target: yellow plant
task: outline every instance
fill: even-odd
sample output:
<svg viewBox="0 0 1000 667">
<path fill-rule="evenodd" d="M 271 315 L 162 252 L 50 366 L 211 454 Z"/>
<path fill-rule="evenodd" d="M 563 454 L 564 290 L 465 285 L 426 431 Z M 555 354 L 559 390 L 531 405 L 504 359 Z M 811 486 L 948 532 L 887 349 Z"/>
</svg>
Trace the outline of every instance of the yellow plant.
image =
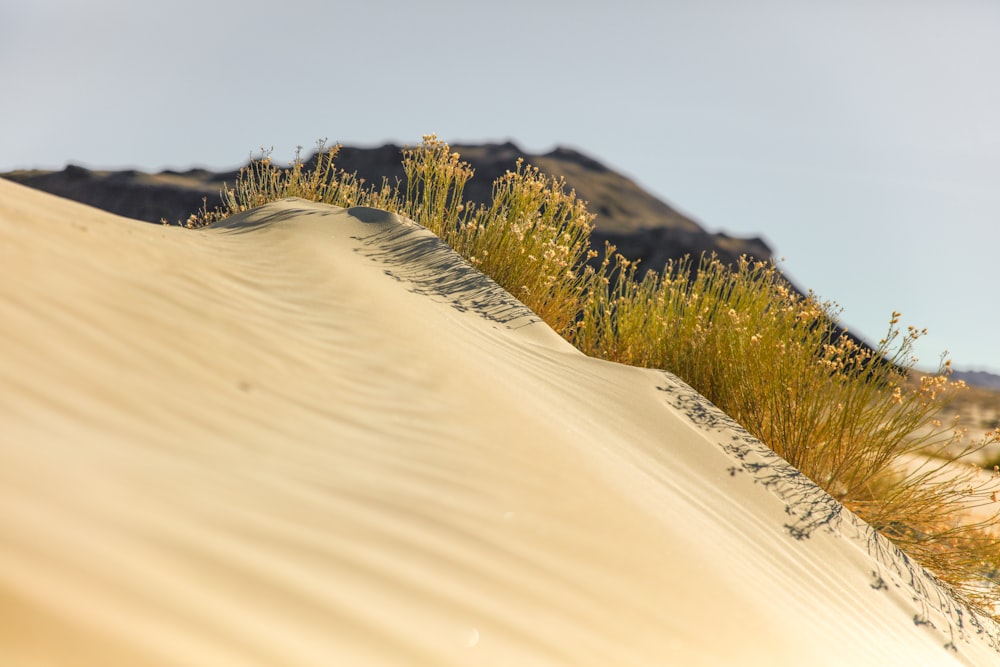
<svg viewBox="0 0 1000 667">
<path fill-rule="evenodd" d="M 252 158 L 247 166 L 241 169 L 235 184 L 230 188 L 227 183 L 221 192 L 222 206 L 210 211 L 206 207 L 186 220 L 185 226 L 192 228 L 202 227 L 225 218 L 274 201 L 294 197 L 345 207 L 361 205 L 395 211 L 398 207 L 398 194 L 385 180 L 379 188 L 368 186 L 362 180 L 335 167 L 335 159 L 340 149 L 339 145 L 327 148 L 324 141 L 318 141 L 314 167 L 309 169 L 301 157 L 302 146 L 298 147 L 293 160 L 287 169 L 274 165 L 270 157 L 270 151 L 263 151 L 260 158 Z"/>
<path fill-rule="evenodd" d="M 420 148 L 403 150 L 403 164 L 407 182 L 402 212 L 429 229 L 531 309 L 557 332 L 567 336 L 573 327 L 592 273 L 584 264 L 590 256 L 589 240 L 593 217 L 572 190 L 567 191 L 564 180 L 548 177 L 518 159 L 514 171 L 508 171 L 495 182 L 490 206 L 477 207 L 462 200 L 463 187 L 473 174 L 471 167 L 434 135 L 426 135 Z"/>
<path fill-rule="evenodd" d="M 363 205 L 401 213 L 431 230 L 522 302 L 557 331 L 568 336 L 582 307 L 582 299 L 593 272 L 584 265 L 589 256 L 589 238 L 593 217 L 573 191 L 566 191 L 564 180 L 548 177 L 521 162 L 495 182 L 492 204 L 480 208 L 463 201 L 463 189 L 474 170 L 433 134 L 424 136 L 421 146 L 403 149 L 402 160 L 407 182 L 404 193 L 384 182 L 376 188 L 334 166 L 339 145 L 328 149 L 319 141 L 315 165 L 310 170 L 301 158 L 301 146 L 289 168 L 274 166 L 267 152 L 241 170 L 235 185 L 222 191 L 223 205 L 210 212 L 206 208 L 189 219 L 187 227 L 200 227 L 271 201 L 293 196 L 344 207 Z"/>
<path fill-rule="evenodd" d="M 898 327 L 900 313 L 893 313 L 888 334 L 874 349 L 862 347 L 845 334 L 834 334 L 839 309 L 833 304 L 792 292 L 772 263 L 743 260 L 731 268 L 712 257 L 704 257 L 694 273 L 688 261 L 668 265 L 662 273 L 649 272 L 639 279 L 635 264 L 607 249 L 596 289 L 590 293 L 574 341 L 587 354 L 630 364 L 670 370 L 961 594 L 984 609 L 999 596 L 991 579 L 1000 564 L 1000 543 L 996 529 L 1000 522 L 994 509 L 985 519 L 970 518 L 970 512 L 997 507 L 993 481 L 976 466 L 951 464 L 999 439 L 997 431 L 970 442 L 963 430 L 942 423 L 938 417 L 965 383 L 949 381 L 950 362 L 943 361 L 937 375 L 911 380 L 914 343 L 926 332 L 910 327 L 904 334 Z"/>
</svg>

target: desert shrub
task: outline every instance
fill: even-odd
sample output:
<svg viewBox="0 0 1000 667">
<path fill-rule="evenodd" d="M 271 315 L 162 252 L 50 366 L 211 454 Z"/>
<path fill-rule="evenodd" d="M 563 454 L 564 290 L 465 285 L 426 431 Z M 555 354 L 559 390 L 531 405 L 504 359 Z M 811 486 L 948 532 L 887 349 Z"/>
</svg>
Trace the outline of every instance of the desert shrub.
<svg viewBox="0 0 1000 667">
<path fill-rule="evenodd" d="M 454 239 L 463 219 L 470 213 L 471 206 L 466 205 L 463 199 L 464 187 L 474 174 L 470 165 L 460 159 L 460 154 L 451 151 L 450 146 L 433 135 L 425 135 L 421 146 L 414 148 L 406 147 L 402 152 L 402 161 L 406 180 L 406 184 L 403 208 L 408 216 L 440 237 L 447 242 Z"/>
<path fill-rule="evenodd" d="M 345 207 L 356 206 L 369 206 L 395 211 L 399 209 L 399 199 L 397 191 L 385 181 L 377 188 L 350 174 L 336 168 L 335 160 L 341 146 L 326 147 L 324 140 L 317 143 L 314 167 L 308 168 L 301 156 L 302 146 L 298 147 L 293 160 L 288 168 L 279 167 L 271 161 L 270 151 L 263 151 L 259 158 L 251 157 L 248 165 L 242 168 L 233 187 L 225 185 L 221 193 L 222 205 L 210 211 L 206 207 L 189 217 L 184 225 L 191 228 L 198 228 L 268 203 L 294 197 Z"/>
<path fill-rule="evenodd" d="M 514 171 L 509 171 L 494 184 L 491 206 L 478 209 L 460 224 L 451 245 L 483 271 L 528 305 L 554 329 L 564 336 L 570 335 L 593 277 L 593 270 L 585 265 L 591 256 L 590 235 L 594 218 L 572 190 L 566 192 L 564 180 L 545 176 L 537 169 L 518 160 Z"/>
<path fill-rule="evenodd" d="M 593 216 L 562 179 L 545 176 L 536 168 L 519 163 L 494 183 L 492 204 L 480 208 L 463 201 L 463 187 L 474 174 L 470 166 L 434 135 L 426 135 L 420 147 L 403 149 L 402 160 L 406 178 L 405 191 L 384 181 L 378 188 L 334 166 L 339 145 L 328 149 L 321 140 L 311 169 L 301 158 L 301 146 L 287 169 L 273 164 L 267 151 L 241 170 L 235 184 L 222 190 L 223 205 L 211 211 L 204 208 L 187 220 L 188 227 L 200 227 L 269 202 L 294 197 L 345 207 L 363 205 L 401 213 L 428 228 L 521 301 L 558 332 L 568 336 L 579 313 L 593 271 L 586 267 Z"/>
<path fill-rule="evenodd" d="M 638 278 L 636 266 L 608 248 L 595 290 L 590 293 L 575 336 L 576 345 L 588 354 L 629 364 L 671 370 L 788 461 L 968 599 L 985 609 L 997 594 L 989 580 L 1000 562 L 996 515 L 978 521 L 969 514 L 995 504 L 991 479 L 977 466 L 952 464 L 1000 437 L 994 432 L 972 442 L 957 424 L 945 424 L 938 418 L 964 384 L 948 380 L 951 364 L 943 359 L 937 374 L 912 379 L 914 344 L 925 332 L 910 327 L 904 334 L 898 326 L 900 313 L 893 313 L 888 333 L 874 349 L 864 348 L 833 327 L 840 312 L 836 305 L 792 292 L 772 263 L 743 260 L 732 268 L 709 256 L 691 273 L 689 261 L 669 264 L 662 273 L 649 272 Z"/>
<path fill-rule="evenodd" d="M 893 313 L 888 333 L 874 349 L 862 347 L 830 326 L 839 316 L 837 305 L 793 292 L 772 263 L 743 260 L 732 268 L 709 256 L 692 271 L 690 260 L 670 264 L 661 272 L 638 275 L 637 265 L 607 248 L 599 271 L 586 268 L 593 217 L 565 183 L 521 162 L 494 183 L 492 203 L 478 207 L 463 200 L 464 186 L 473 175 L 472 168 L 433 135 L 426 135 L 420 147 L 403 149 L 405 190 L 384 182 L 376 187 L 334 167 L 338 149 L 319 144 L 314 166 L 308 168 L 298 153 L 288 169 L 272 165 L 267 152 L 242 170 L 234 186 L 223 190 L 223 206 L 191 216 L 187 226 L 198 227 L 272 201 L 294 196 L 341 206 L 367 205 L 403 214 L 430 229 L 587 354 L 622 363 L 669 370 L 682 378 L 761 440 L 935 574 L 961 598 L 990 614 L 1000 597 L 995 578 L 1000 565 L 1000 517 L 984 512 L 998 501 L 982 468 L 952 462 L 1000 438 L 1000 430 L 973 441 L 956 423 L 944 424 L 940 416 L 963 384 L 948 380 L 949 364 L 943 362 L 938 374 L 915 379 L 913 345 L 923 332 L 898 328 L 899 313 Z"/>
<path fill-rule="evenodd" d="M 464 204 L 461 199 L 462 188 L 472 174 L 472 169 L 436 137 L 427 136 L 419 149 L 404 150 L 403 161 L 407 182 L 404 212 L 431 230 L 478 268 L 522 301 L 559 333 L 569 335 L 581 310 L 583 299 L 593 272 L 584 265 L 591 256 L 589 238 L 594 217 L 562 179 L 545 176 L 519 159 L 513 171 L 508 171 L 494 183 L 491 205 L 480 207 Z"/>
</svg>

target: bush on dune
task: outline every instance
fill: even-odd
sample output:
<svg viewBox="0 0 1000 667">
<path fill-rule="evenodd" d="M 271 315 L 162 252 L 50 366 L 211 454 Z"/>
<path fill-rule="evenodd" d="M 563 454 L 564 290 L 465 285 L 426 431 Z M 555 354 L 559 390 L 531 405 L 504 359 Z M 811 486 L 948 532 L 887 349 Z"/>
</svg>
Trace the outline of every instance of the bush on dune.
<svg viewBox="0 0 1000 667">
<path fill-rule="evenodd" d="M 428 135 L 420 148 L 403 150 L 403 161 L 407 184 L 403 213 L 432 231 L 464 257 L 528 306 L 554 329 L 565 337 L 571 334 L 593 272 L 584 262 L 591 257 L 589 238 L 594 217 L 572 191 L 566 192 L 564 180 L 546 176 L 519 160 L 514 168 L 494 182 L 491 205 L 481 207 L 461 202 L 461 191 L 473 171 L 445 144 Z"/>
<path fill-rule="evenodd" d="M 685 381 L 923 565 L 970 605 L 993 615 L 1000 600 L 1000 517 L 994 512 L 982 521 L 969 516 L 997 503 L 990 476 L 975 466 L 953 462 L 999 439 L 999 430 L 972 441 L 957 424 L 944 424 L 938 417 L 963 385 L 949 380 L 950 364 L 944 360 L 937 374 L 914 379 L 912 348 L 922 331 L 898 329 L 899 313 L 893 313 L 888 334 L 874 349 L 864 348 L 830 328 L 839 313 L 835 305 L 791 292 L 773 263 L 744 261 L 729 267 L 713 258 L 703 258 L 694 273 L 688 260 L 640 276 L 636 264 L 607 248 L 599 270 L 588 267 L 593 216 L 565 183 L 521 162 L 494 183 L 492 204 L 479 206 L 463 201 L 463 188 L 474 172 L 447 144 L 428 134 L 420 147 L 404 149 L 405 190 L 383 183 L 376 187 L 335 168 L 336 148 L 319 147 L 314 168 L 306 168 L 298 153 L 288 169 L 274 166 L 266 154 L 242 170 L 235 187 L 223 190 L 223 207 L 191 216 L 186 226 L 198 227 L 268 202 L 294 196 L 341 206 L 367 205 L 399 213 L 425 226 L 515 296 L 586 354 L 622 363 L 669 370 Z"/>
<path fill-rule="evenodd" d="M 585 353 L 633 365 L 670 369 L 807 476 L 979 608 L 989 610 L 1000 596 L 992 580 L 1000 563 L 1000 519 L 995 515 L 985 520 L 971 519 L 971 513 L 996 506 L 994 476 L 971 464 L 954 464 L 1000 438 L 996 431 L 972 442 L 958 424 L 945 424 L 938 418 L 965 384 L 948 380 L 951 364 L 943 359 L 937 374 L 914 379 L 913 344 L 925 333 L 910 327 L 904 334 L 898 326 L 900 313 L 893 313 L 888 333 L 874 349 L 864 348 L 833 327 L 839 311 L 834 304 L 792 292 L 772 263 L 744 260 L 732 268 L 705 257 L 693 274 L 686 260 L 638 279 L 636 265 L 608 251 L 595 290 L 590 293 L 575 342 Z"/>
<path fill-rule="evenodd" d="M 241 170 L 236 185 L 222 190 L 223 205 L 211 211 L 206 208 L 188 218 L 187 227 L 200 227 L 269 202 L 294 197 L 345 207 L 370 206 L 401 214 L 425 226 L 516 297 L 562 335 L 570 336 L 594 271 L 584 265 L 591 256 L 589 241 L 593 217 L 572 191 L 566 192 L 563 179 L 551 178 L 521 163 L 494 183 L 492 205 L 479 207 L 462 199 L 463 188 L 474 172 L 447 144 L 428 134 L 420 147 L 403 149 L 402 160 L 407 179 L 404 192 L 384 182 L 378 187 L 367 185 L 354 175 L 335 168 L 335 159 L 340 146 L 329 148 L 319 141 L 314 168 L 307 169 L 299 150 L 289 168 L 276 167 L 266 153 Z"/>
</svg>

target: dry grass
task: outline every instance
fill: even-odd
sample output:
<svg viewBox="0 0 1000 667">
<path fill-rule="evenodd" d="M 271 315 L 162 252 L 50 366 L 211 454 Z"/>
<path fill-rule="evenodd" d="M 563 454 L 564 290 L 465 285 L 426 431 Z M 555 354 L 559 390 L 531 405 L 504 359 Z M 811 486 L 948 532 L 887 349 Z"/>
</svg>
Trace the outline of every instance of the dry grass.
<svg viewBox="0 0 1000 667">
<path fill-rule="evenodd" d="M 396 211 L 399 206 L 398 193 L 385 181 L 377 188 L 366 184 L 355 176 L 336 168 L 335 162 L 340 146 L 326 147 L 324 141 L 317 142 L 316 165 L 309 170 L 301 157 L 302 146 L 298 147 L 293 161 L 287 169 L 274 165 L 267 151 L 258 158 L 251 158 L 249 165 L 241 169 L 237 180 L 233 187 L 226 186 L 221 193 L 222 206 L 210 211 L 206 208 L 190 216 L 184 225 L 190 228 L 202 227 L 225 218 L 274 201 L 294 197 L 345 207 L 356 206 L 368 206 Z"/>
<path fill-rule="evenodd" d="M 334 168 L 337 147 L 327 150 L 321 142 L 315 168 L 306 169 L 298 154 L 287 170 L 273 165 L 266 155 L 243 170 L 235 187 L 223 191 L 224 207 L 192 216 L 187 226 L 198 227 L 270 201 L 296 196 L 341 206 L 368 205 L 400 213 L 426 226 L 588 354 L 627 364 L 667 369 L 675 373 L 931 571 L 970 605 L 992 614 L 1000 596 L 995 575 L 1000 567 L 996 483 L 978 467 L 952 463 L 1000 440 L 1000 430 L 973 439 L 944 413 L 965 387 L 948 379 L 949 365 L 944 361 L 937 375 L 914 375 L 912 345 L 924 333 L 911 327 L 904 333 L 894 312 L 887 335 L 873 351 L 861 348 L 845 336 L 834 338 L 829 325 L 840 314 L 835 305 L 792 293 L 773 264 L 744 261 L 734 268 L 707 257 L 693 273 L 685 262 L 640 277 L 635 264 L 607 249 L 600 271 L 586 267 L 593 216 L 565 183 L 520 162 L 494 184 L 492 204 L 478 208 L 463 201 L 463 188 L 474 172 L 447 144 L 428 134 L 420 147 L 404 149 L 405 191 L 384 182 L 377 188 Z"/>
<path fill-rule="evenodd" d="M 518 161 L 514 171 L 509 171 L 495 182 L 491 206 L 478 208 L 461 203 L 461 191 L 473 171 L 445 144 L 428 135 L 421 148 L 404 150 L 403 159 L 407 182 L 404 212 L 431 230 L 462 255 L 527 305 L 561 335 L 570 335 L 593 272 L 584 265 L 591 255 L 589 240 L 593 217 L 573 191 L 567 191 L 563 180 L 545 176 L 535 168 Z"/>
<path fill-rule="evenodd" d="M 434 135 L 426 135 L 420 147 L 403 150 L 403 165 L 407 178 L 404 192 L 384 181 L 379 187 L 367 185 L 355 176 L 337 169 L 334 163 L 339 147 L 327 148 L 319 141 L 315 168 L 307 169 L 301 157 L 301 147 L 288 169 L 273 165 L 267 153 L 241 170 L 236 185 L 222 190 L 223 205 L 212 211 L 205 209 L 190 217 L 185 226 L 197 228 L 266 203 L 293 196 L 344 207 L 369 206 L 399 213 L 427 227 L 536 313 L 560 334 L 570 335 L 593 272 L 585 266 L 593 217 L 572 191 L 566 191 L 564 181 L 542 175 L 537 169 L 520 163 L 495 183 L 491 206 L 478 208 L 462 200 L 462 190 L 474 171 Z"/>
<path fill-rule="evenodd" d="M 904 333 L 898 326 L 900 313 L 893 313 L 888 333 L 875 350 L 862 349 L 847 336 L 832 334 L 839 311 L 835 305 L 791 292 L 772 263 L 744 261 L 732 268 L 707 257 L 693 274 L 685 261 L 639 278 L 634 264 L 608 250 L 602 270 L 603 279 L 588 301 L 575 341 L 588 354 L 636 365 L 672 370 L 744 427 L 977 606 L 988 610 L 998 597 L 991 581 L 1000 559 L 995 509 L 985 520 L 971 518 L 973 511 L 997 507 L 992 479 L 978 467 L 953 465 L 953 460 L 967 458 L 1000 437 L 1000 432 L 987 433 L 975 441 L 956 423 L 942 420 L 945 408 L 967 388 L 948 379 L 950 364 L 944 360 L 937 375 L 912 376 L 914 343 L 925 333 L 910 326 Z"/>
</svg>

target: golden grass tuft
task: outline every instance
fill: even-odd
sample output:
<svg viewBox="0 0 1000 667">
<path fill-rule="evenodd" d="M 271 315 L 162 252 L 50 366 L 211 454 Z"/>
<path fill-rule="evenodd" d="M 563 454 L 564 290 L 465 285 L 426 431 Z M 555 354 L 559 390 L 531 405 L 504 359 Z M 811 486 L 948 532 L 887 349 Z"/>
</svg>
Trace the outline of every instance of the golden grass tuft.
<svg viewBox="0 0 1000 667">
<path fill-rule="evenodd" d="M 377 188 L 366 184 L 354 175 L 335 168 L 335 160 L 341 146 L 326 147 L 325 141 L 318 141 L 315 166 L 309 170 L 301 157 L 302 146 L 298 146 L 293 160 L 287 169 L 273 164 L 269 151 L 263 151 L 259 158 L 252 157 L 248 165 L 240 170 L 236 183 L 230 188 L 227 183 L 221 193 L 222 205 L 210 211 L 206 207 L 189 217 L 184 226 L 191 228 L 202 227 L 231 216 L 271 202 L 294 197 L 345 207 L 356 206 L 368 206 L 396 211 L 399 203 L 397 191 L 385 181 Z"/>
<path fill-rule="evenodd" d="M 584 265 L 589 256 L 589 239 L 593 217 L 573 191 L 567 191 L 563 180 L 544 176 L 536 168 L 520 163 L 495 182 L 492 205 L 481 208 L 462 200 L 463 187 L 473 174 L 471 167 L 434 135 L 426 135 L 420 147 L 403 149 L 402 159 L 407 182 L 404 192 L 384 181 L 379 187 L 367 185 L 360 179 L 334 167 L 339 146 L 329 148 L 319 141 L 315 167 L 307 170 L 299 148 L 288 169 L 273 165 L 267 152 L 241 170 L 235 186 L 222 189 L 223 205 L 210 212 L 205 208 L 190 217 L 185 226 L 197 228 L 275 200 L 294 197 L 345 207 L 364 205 L 399 213 L 428 228 L 521 301 L 561 334 L 570 335 L 593 272 Z"/>
<path fill-rule="evenodd" d="M 925 333 L 910 326 L 904 333 L 894 312 L 885 338 L 872 350 L 832 331 L 840 311 L 834 304 L 794 293 L 772 263 L 743 260 L 731 268 L 713 257 L 703 258 L 693 272 L 690 259 L 640 276 L 636 264 L 607 248 L 599 271 L 588 267 L 593 216 L 561 179 L 549 177 L 521 162 L 494 183 L 492 204 L 477 207 L 463 200 L 464 185 L 474 176 L 471 167 L 434 135 L 426 135 L 420 147 L 404 149 L 405 190 L 383 182 L 378 188 L 334 167 L 338 149 L 319 142 L 315 166 L 308 170 L 298 152 L 288 169 L 273 166 L 267 153 L 242 170 L 235 186 L 223 190 L 223 207 L 191 215 L 186 226 L 198 227 L 272 201 L 294 196 L 341 206 L 367 205 L 399 213 L 425 226 L 516 297 L 586 354 L 622 363 L 669 370 L 684 380 L 934 574 L 970 606 L 995 616 L 1000 597 L 1000 522 L 996 474 L 959 462 L 1000 439 L 1000 428 L 973 440 L 957 422 L 942 416 L 963 385 L 949 380 L 950 363 L 943 360 L 937 374 L 917 377 L 912 345 Z"/>
<path fill-rule="evenodd" d="M 587 354 L 634 365 L 670 369 L 757 437 L 980 609 L 990 611 L 999 598 L 993 579 L 1000 562 L 995 481 L 978 466 L 958 463 L 1000 438 L 1000 432 L 987 433 L 975 441 L 955 423 L 941 421 L 942 413 L 965 386 L 949 380 L 950 363 L 943 360 L 938 374 L 913 378 L 913 345 L 925 332 L 909 327 L 905 333 L 898 326 L 900 313 L 893 313 L 887 335 L 874 350 L 862 347 L 845 334 L 834 334 L 839 309 L 833 304 L 793 293 L 772 263 L 743 260 L 733 268 L 704 257 L 694 273 L 686 260 L 638 278 L 635 264 L 607 249 L 596 290 L 590 294 L 574 343 Z"/>
</svg>

